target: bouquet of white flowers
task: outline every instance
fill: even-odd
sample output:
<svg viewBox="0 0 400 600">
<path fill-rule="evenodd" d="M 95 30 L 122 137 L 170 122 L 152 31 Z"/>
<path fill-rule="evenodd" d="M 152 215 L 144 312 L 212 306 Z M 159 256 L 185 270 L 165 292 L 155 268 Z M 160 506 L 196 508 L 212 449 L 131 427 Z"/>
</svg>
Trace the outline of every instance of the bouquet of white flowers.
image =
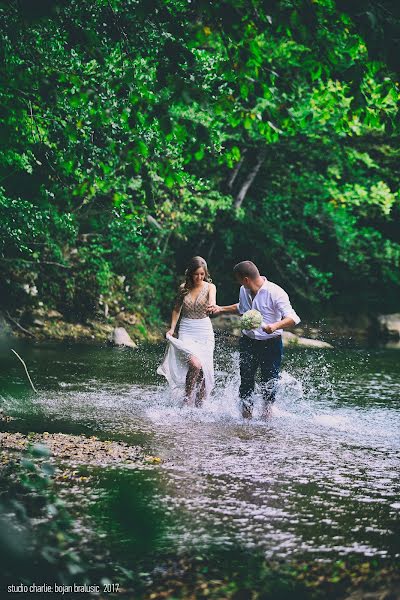
<svg viewBox="0 0 400 600">
<path fill-rule="evenodd" d="M 242 328 L 247 330 L 256 329 L 260 327 L 263 321 L 261 313 L 258 310 L 252 309 L 244 313 L 241 318 L 241 322 Z"/>
</svg>

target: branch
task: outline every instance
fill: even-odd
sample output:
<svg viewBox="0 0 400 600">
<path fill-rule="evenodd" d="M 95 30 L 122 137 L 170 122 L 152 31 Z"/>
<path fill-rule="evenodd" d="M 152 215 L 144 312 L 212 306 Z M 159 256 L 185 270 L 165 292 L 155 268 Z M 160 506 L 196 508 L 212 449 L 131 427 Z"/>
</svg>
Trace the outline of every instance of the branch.
<svg viewBox="0 0 400 600">
<path fill-rule="evenodd" d="M 41 264 L 58 266 L 58 267 L 66 269 L 70 269 L 73 267 L 66 265 L 64 265 L 60 263 L 53 261 L 33 261 L 25 259 L 19 258 L 10 258 L 0 257 L 0 261 L 5 262 L 16 262 L 14 261 L 24 262 L 30 264 L 34 264 L 41 265 Z"/>
<path fill-rule="evenodd" d="M 32 123 L 32 127 L 34 126 L 36 130 L 38 137 L 41 143 L 43 143 L 43 140 L 39 129 L 37 124 L 33 113 L 33 109 L 31 100 L 29 100 L 29 103 L 30 115 Z M 32 130 L 32 135 L 33 133 L 33 128 Z"/>
<path fill-rule="evenodd" d="M 32 104 L 31 100 L 29 100 L 29 105 L 31 121 L 31 128 L 32 136 L 35 142 L 36 142 L 34 131 L 34 119 L 33 115 Z"/>
<path fill-rule="evenodd" d="M 36 339 L 36 337 L 34 334 L 23 327 L 15 320 L 11 317 L 8 311 L 6 311 L 7 318 L 19 328 L 20 330 Z"/>
<path fill-rule="evenodd" d="M 260 153 L 256 163 L 243 184 L 240 190 L 235 199 L 234 207 L 236 209 L 240 208 L 245 198 L 247 193 L 259 171 L 265 159 L 266 155 L 266 151 L 264 148 Z"/>
<path fill-rule="evenodd" d="M 152 216 L 148 214 L 146 218 L 149 223 L 157 228 L 157 229 L 162 230 L 163 228 L 161 224 Z"/>
<path fill-rule="evenodd" d="M 32 387 L 35 392 L 38 393 L 36 389 L 33 384 L 32 380 L 31 379 L 25 363 L 23 360 L 15 350 L 11 349 L 11 350 L 19 359 L 22 363 L 25 369 L 27 376 Z"/>
<path fill-rule="evenodd" d="M 228 185 L 228 189 L 232 189 L 233 184 L 239 172 L 244 160 L 247 151 L 245 148 L 242 153 L 242 155 L 239 161 L 236 165 L 230 178 L 227 185 Z"/>
<path fill-rule="evenodd" d="M 1 177 L 0 182 L 1 184 L 4 180 L 18 172 L 20 172 L 20 167 L 17 167 L 17 168 L 6 175 L 2 178 Z"/>
<path fill-rule="evenodd" d="M 115 11 L 110 1 L 111 0 L 108 0 L 107 4 L 113 16 L 116 27 L 118 28 L 123 37 L 126 47 L 127 55 L 129 56 L 130 55 L 132 59 L 133 57 L 133 53 L 130 46 L 129 39 L 129 38 L 125 30 L 121 24 L 120 25 L 120 20 L 119 16 Z M 120 45 L 120 49 L 121 51 L 121 47 Z"/>
<path fill-rule="evenodd" d="M 170 238 L 172 234 L 172 231 L 169 231 L 167 236 L 166 237 L 164 245 L 161 253 L 161 257 L 164 257 L 167 250 Z"/>
</svg>

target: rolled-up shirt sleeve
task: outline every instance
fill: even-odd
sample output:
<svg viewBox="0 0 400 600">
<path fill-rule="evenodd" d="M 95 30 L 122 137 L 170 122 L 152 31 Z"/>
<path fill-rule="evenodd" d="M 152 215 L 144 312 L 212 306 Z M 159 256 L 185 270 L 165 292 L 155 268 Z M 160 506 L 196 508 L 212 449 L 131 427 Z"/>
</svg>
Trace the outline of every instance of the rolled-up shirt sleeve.
<svg viewBox="0 0 400 600">
<path fill-rule="evenodd" d="M 288 318 L 286 317 L 292 318 L 296 326 L 301 320 L 293 308 L 290 302 L 289 297 L 286 292 L 282 292 L 276 300 L 276 305 L 282 316 L 281 318 Z"/>
<path fill-rule="evenodd" d="M 248 309 L 245 294 L 242 287 L 241 287 L 239 295 L 238 311 L 240 315 L 243 315 Z"/>
</svg>

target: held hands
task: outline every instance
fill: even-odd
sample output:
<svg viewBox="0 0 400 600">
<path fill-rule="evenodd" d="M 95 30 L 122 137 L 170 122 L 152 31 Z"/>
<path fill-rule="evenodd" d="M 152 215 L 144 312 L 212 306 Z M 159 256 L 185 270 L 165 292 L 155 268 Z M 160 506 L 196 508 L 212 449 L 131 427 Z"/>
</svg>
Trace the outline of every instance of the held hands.
<svg viewBox="0 0 400 600">
<path fill-rule="evenodd" d="M 208 305 L 207 308 L 207 313 L 210 315 L 215 315 L 213 316 L 220 314 L 222 311 L 221 307 L 217 305 Z"/>
</svg>

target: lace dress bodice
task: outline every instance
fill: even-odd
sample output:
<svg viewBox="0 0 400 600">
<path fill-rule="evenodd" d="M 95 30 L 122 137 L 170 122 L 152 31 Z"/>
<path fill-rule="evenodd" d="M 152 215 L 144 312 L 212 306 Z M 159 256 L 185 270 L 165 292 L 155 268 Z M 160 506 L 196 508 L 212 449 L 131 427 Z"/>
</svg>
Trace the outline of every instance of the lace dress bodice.
<svg viewBox="0 0 400 600">
<path fill-rule="evenodd" d="M 210 286 L 208 282 L 205 282 L 202 289 L 199 294 L 194 301 L 190 293 L 186 294 L 183 298 L 182 305 L 182 317 L 193 319 L 202 319 L 208 317 L 207 311 L 207 307 L 209 303 L 209 290 Z"/>
</svg>

